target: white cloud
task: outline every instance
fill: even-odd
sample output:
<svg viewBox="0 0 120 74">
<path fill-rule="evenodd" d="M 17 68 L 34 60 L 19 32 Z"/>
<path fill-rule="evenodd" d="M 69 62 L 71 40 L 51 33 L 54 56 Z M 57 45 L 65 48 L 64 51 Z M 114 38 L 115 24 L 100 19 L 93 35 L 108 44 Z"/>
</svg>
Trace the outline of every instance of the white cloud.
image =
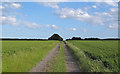
<svg viewBox="0 0 120 74">
<path fill-rule="evenodd" d="M 118 25 L 116 24 L 112 24 L 114 25 L 109 25 L 108 28 L 111 29 L 118 29 Z"/>
<path fill-rule="evenodd" d="M 50 25 L 48 24 L 43 27 L 45 27 L 54 29 L 58 29 L 59 27 L 53 24 L 54 25 Z"/>
<path fill-rule="evenodd" d="M 78 30 L 76 28 L 71 28 L 70 30 L 74 31 Z"/>
<path fill-rule="evenodd" d="M 21 4 L 13 2 L 6 2 L 8 3 L 3 3 L 4 6 L 8 8 L 17 9 L 21 8 L 23 6 Z"/>
<path fill-rule="evenodd" d="M 94 2 L 99 3 L 106 3 L 108 5 L 112 6 L 117 7 L 118 5 L 119 0 L 94 0 Z M 89 0 L 87 0 L 87 1 L 88 1 Z"/>
<path fill-rule="evenodd" d="M 80 9 L 75 10 L 72 8 L 63 8 L 56 10 L 55 14 L 62 18 L 67 18 L 76 19 L 74 18 L 80 19 L 85 18 L 89 18 L 91 16 L 86 12 L 84 12 Z"/>
<path fill-rule="evenodd" d="M 80 9 L 79 8 L 75 10 L 76 9 L 70 8 L 63 8 L 56 10 L 55 14 L 61 18 L 66 18 L 71 19 L 78 20 L 82 22 L 85 22 L 89 24 L 100 25 L 104 25 L 104 19 L 100 17 L 96 16 L 89 15 L 88 13 Z"/>
<path fill-rule="evenodd" d="M 98 7 L 95 5 L 91 7 L 96 8 Z"/>
<path fill-rule="evenodd" d="M 22 25 L 27 27 L 28 28 L 34 28 L 32 29 L 37 28 L 42 26 L 38 24 L 33 22 L 25 21 L 17 20 L 15 16 L 3 16 L 1 17 L 0 18 L 0 23 L 2 23 L 2 25 L 11 25 L 15 26 Z"/>
<path fill-rule="evenodd" d="M 104 19 L 105 23 L 107 21 L 112 22 L 113 21 L 117 21 L 118 19 L 118 9 L 116 8 L 111 8 L 110 11 L 106 12 L 96 12 L 94 13 L 95 15 L 100 17 Z"/>
<path fill-rule="evenodd" d="M 0 5 L 0 10 L 4 8 L 4 7 Z"/>
<path fill-rule="evenodd" d="M 96 12 L 94 13 L 96 16 L 103 17 L 107 17 L 105 16 L 110 17 L 112 16 L 110 13 L 106 12 Z"/>
<path fill-rule="evenodd" d="M 44 26 L 46 27 L 50 27 L 50 25 L 48 24 L 46 25 Z"/>
<path fill-rule="evenodd" d="M 3 2 L 3 6 L 6 8 L 3 10 L 5 16 L 1 16 L 0 19 L 0 23 L 1 21 L 2 25 L 11 25 L 15 26 L 22 25 L 28 28 L 30 28 L 34 29 L 40 27 L 41 27 L 41 25 L 34 22 L 27 21 L 19 20 L 16 18 L 16 15 L 23 16 L 19 14 L 21 13 L 13 12 L 10 10 L 9 9 L 9 8 L 14 9 L 18 9 L 22 7 L 21 4 L 13 2 L 5 2 L 4 4 Z M 14 13 L 14 16 L 9 16 L 12 15 L 13 15 Z M 10 15 L 8 15 L 9 12 Z M 2 8 L 2 7 L 1 6 L 1 8 Z M 7 8 L 8 8 L 8 9 L 7 10 Z M 6 14 L 5 15 L 5 13 L 6 13 Z"/>
<path fill-rule="evenodd" d="M 10 25 L 15 26 L 22 25 L 28 28 L 35 29 L 35 28 L 46 27 L 54 29 L 58 29 L 59 28 L 55 25 L 54 24 L 52 25 L 46 24 L 48 25 L 41 25 L 34 22 L 28 21 L 18 20 L 16 17 L 16 13 L 18 16 L 17 12 L 15 12 L 13 13 L 10 9 L 9 11 L 9 8 L 16 9 L 18 9 L 22 7 L 22 5 L 18 3 L 12 2 L 6 3 L 8 2 L 4 3 L 3 2 L 3 6 L 0 6 L 0 9 L 6 8 L 4 10 L 6 14 L 5 16 L 0 17 L 0 23 L 2 23 L 2 25 Z M 45 2 L 44 5 L 50 7 L 55 8 L 59 8 L 59 6 L 57 4 L 59 3 L 55 2 Z M 13 16 L 9 16 L 13 14 L 12 13 L 15 15 Z M 10 15 L 7 14 L 9 13 Z"/>
<path fill-rule="evenodd" d="M 2 16 L 1 15 L 0 20 L 1 25 L 10 25 L 15 26 L 22 25 L 28 28 L 33 29 L 39 28 L 42 27 L 46 27 L 54 29 L 58 29 L 59 28 L 55 25 L 50 25 L 48 24 L 44 26 L 36 23 L 35 22 L 25 21 L 19 20 L 15 18 L 17 17 L 13 16 Z"/>
<path fill-rule="evenodd" d="M 118 10 L 115 8 L 111 8 L 110 11 L 112 12 L 116 12 Z"/>
<path fill-rule="evenodd" d="M 66 18 L 76 20 L 78 20 L 82 22 L 86 22 L 87 24 L 100 25 L 105 25 L 107 21 L 108 22 L 118 20 L 116 19 L 117 17 L 116 8 L 112 8 L 111 7 L 110 12 L 101 12 L 103 13 L 99 12 L 95 14 L 92 14 L 92 15 L 88 13 L 87 10 L 91 8 L 92 7 L 85 7 L 85 9 L 86 11 L 84 11 L 80 9 L 79 8 L 75 10 L 76 9 L 70 8 L 61 8 L 58 6 L 58 2 L 45 2 L 44 5 L 49 7 L 56 8 L 56 10 L 55 14 L 61 18 L 64 18 L 62 19 Z M 101 2 L 103 2 L 107 4 L 107 5 L 116 6 L 114 7 L 118 6 L 117 2 L 116 2 L 113 0 L 105 0 L 107 1 L 101 0 Z M 92 8 L 98 8 L 98 6 L 97 5 L 93 5 Z M 87 1 L 89 0 L 85 0 Z"/>
<path fill-rule="evenodd" d="M 55 25 L 51 25 L 52 28 L 56 29 L 59 28 Z"/>
<path fill-rule="evenodd" d="M 51 25 L 48 24 L 43 26 L 44 27 L 55 29 L 58 29 L 58 26 L 54 25 L 55 24 Z"/>
<path fill-rule="evenodd" d="M 61 15 L 60 18 L 66 18 L 68 16 L 65 15 Z"/>
<path fill-rule="evenodd" d="M 59 8 L 58 3 L 59 2 L 44 2 L 40 4 L 44 4 L 42 5 L 53 8 Z"/>
<path fill-rule="evenodd" d="M 33 22 L 23 21 L 25 22 L 21 22 L 21 24 L 26 26 L 26 27 L 34 29 L 40 27 L 41 27 L 41 25 Z"/>
<path fill-rule="evenodd" d="M 8 24 L 12 25 L 17 26 L 19 23 L 16 18 L 15 16 L 1 16 L 0 19 L 0 24 L 1 22 L 4 26 L 4 24 Z"/>
<path fill-rule="evenodd" d="M 112 6 L 118 6 L 117 2 L 116 2 L 113 0 L 106 0 L 106 2 L 105 3 Z"/>
</svg>

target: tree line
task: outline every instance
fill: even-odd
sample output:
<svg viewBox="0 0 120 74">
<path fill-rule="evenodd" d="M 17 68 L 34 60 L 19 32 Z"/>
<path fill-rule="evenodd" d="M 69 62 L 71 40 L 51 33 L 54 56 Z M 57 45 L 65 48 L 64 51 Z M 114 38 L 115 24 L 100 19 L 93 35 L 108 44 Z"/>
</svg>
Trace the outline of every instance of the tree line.
<svg viewBox="0 0 120 74">
<path fill-rule="evenodd" d="M 49 40 L 56 40 L 63 41 L 63 38 L 57 34 L 53 34 L 52 36 L 47 39 L 25 39 L 13 38 L 1 38 L 0 40 L 46 40 L 44 41 Z M 95 38 L 86 38 L 82 39 L 81 37 L 73 37 L 70 39 L 66 39 L 66 41 L 71 40 L 120 40 L 120 38 L 109 38 L 105 39 Z"/>
<path fill-rule="evenodd" d="M 120 40 L 119 38 L 108 38 L 104 39 L 96 38 L 86 38 L 82 39 L 81 37 L 73 37 L 70 39 L 66 39 L 66 41 L 71 40 Z"/>
</svg>

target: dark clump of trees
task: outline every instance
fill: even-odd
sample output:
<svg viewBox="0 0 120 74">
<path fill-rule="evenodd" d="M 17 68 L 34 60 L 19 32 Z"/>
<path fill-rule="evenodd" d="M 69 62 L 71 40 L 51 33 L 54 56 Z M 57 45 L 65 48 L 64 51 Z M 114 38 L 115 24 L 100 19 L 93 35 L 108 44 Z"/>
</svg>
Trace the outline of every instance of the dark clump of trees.
<svg viewBox="0 0 120 74">
<path fill-rule="evenodd" d="M 57 40 L 62 41 L 64 39 L 57 34 L 53 34 L 50 38 L 47 39 L 50 40 Z"/>
<path fill-rule="evenodd" d="M 32 40 L 37 40 L 46 41 L 48 39 L 25 39 L 13 38 L 0 38 L 0 40 L 29 40 L 27 41 Z"/>
<path fill-rule="evenodd" d="M 79 37 L 73 37 L 72 40 L 81 40 L 81 38 Z"/>
<path fill-rule="evenodd" d="M 101 40 L 98 38 L 87 38 L 83 39 L 80 37 L 72 37 L 72 39 L 65 39 L 68 40 Z"/>
<path fill-rule="evenodd" d="M 72 40 L 82 40 L 81 37 L 73 37 Z"/>
<path fill-rule="evenodd" d="M 71 40 L 120 40 L 119 38 L 109 38 L 105 39 L 95 38 L 87 38 L 83 39 L 80 37 L 73 37 L 70 39 L 66 39 L 66 41 Z"/>
<path fill-rule="evenodd" d="M 84 40 L 80 37 L 72 37 L 72 39 L 66 39 L 66 41 L 71 40 Z"/>
<path fill-rule="evenodd" d="M 86 38 L 83 40 L 101 40 L 98 38 Z"/>
</svg>

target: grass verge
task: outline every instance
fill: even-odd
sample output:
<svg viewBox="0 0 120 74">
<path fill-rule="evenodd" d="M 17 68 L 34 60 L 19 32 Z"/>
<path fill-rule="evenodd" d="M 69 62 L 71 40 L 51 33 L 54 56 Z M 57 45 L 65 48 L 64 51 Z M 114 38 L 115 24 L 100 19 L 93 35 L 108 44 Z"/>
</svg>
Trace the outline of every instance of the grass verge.
<svg viewBox="0 0 120 74">
<path fill-rule="evenodd" d="M 80 49 L 68 42 L 66 42 L 68 45 L 70 49 L 77 61 L 81 70 L 87 72 L 112 72 L 107 68 L 105 68 L 102 62 L 103 61 L 94 60 L 94 61 L 90 59 L 90 58 L 86 56 L 84 52 Z"/>
<path fill-rule="evenodd" d="M 64 46 L 63 42 L 61 42 L 60 49 L 58 52 L 58 54 L 56 54 L 53 58 L 48 64 L 48 66 L 45 70 L 45 71 L 50 72 L 65 72 L 66 71 L 65 60 L 65 55 Z"/>
</svg>

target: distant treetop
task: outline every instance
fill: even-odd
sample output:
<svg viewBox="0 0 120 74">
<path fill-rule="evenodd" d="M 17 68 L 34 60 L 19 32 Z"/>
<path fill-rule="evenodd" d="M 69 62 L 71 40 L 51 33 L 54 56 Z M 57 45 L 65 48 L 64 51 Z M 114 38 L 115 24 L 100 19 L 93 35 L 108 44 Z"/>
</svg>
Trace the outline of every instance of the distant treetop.
<svg viewBox="0 0 120 74">
<path fill-rule="evenodd" d="M 57 34 L 53 34 L 52 36 L 47 39 L 50 40 L 57 40 L 62 41 L 64 39 Z"/>
</svg>

